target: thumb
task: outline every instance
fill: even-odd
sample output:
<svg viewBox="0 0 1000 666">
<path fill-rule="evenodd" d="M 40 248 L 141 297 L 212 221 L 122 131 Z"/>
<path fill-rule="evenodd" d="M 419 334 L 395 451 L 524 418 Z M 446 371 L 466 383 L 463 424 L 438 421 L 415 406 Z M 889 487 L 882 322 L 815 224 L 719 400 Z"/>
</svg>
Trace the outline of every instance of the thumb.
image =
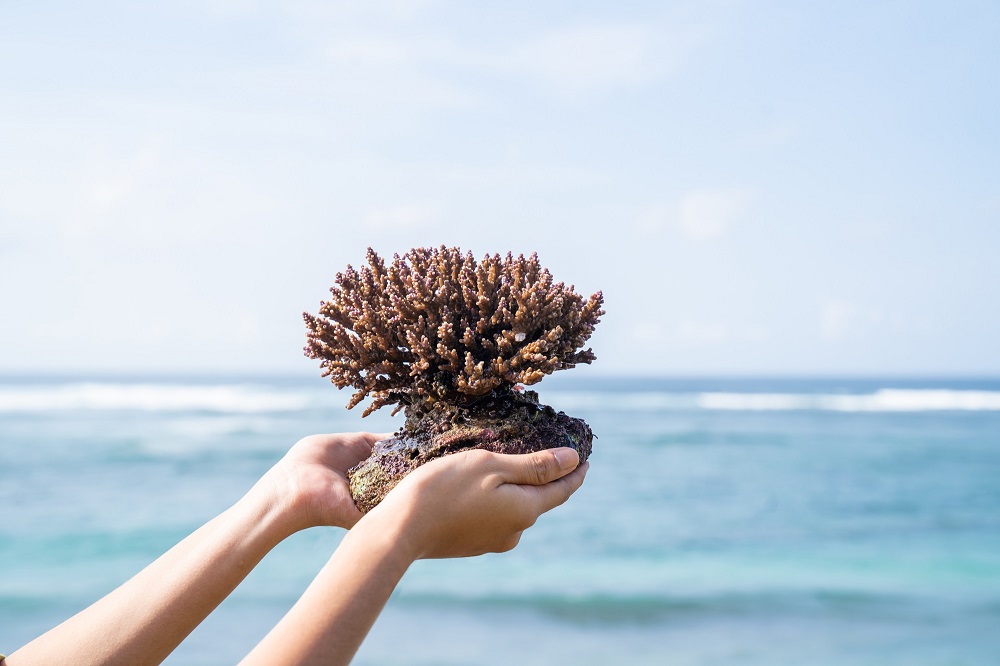
<svg viewBox="0 0 1000 666">
<path fill-rule="evenodd" d="M 564 476 L 576 468 L 579 463 L 579 455 L 576 450 L 566 447 L 562 447 L 525 454 L 502 455 L 503 468 L 500 473 L 505 482 L 524 485 L 543 485 Z"/>
</svg>

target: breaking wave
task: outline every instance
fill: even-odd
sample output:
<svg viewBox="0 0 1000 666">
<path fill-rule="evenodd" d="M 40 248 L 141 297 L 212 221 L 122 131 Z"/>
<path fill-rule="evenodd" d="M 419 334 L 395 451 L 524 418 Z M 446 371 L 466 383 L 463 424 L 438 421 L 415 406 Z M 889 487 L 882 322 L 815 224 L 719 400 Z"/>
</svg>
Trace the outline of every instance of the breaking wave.
<svg viewBox="0 0 1000 666">
<path fill-rule="evenodd" d="M 0 386 L 0 413 L 65 411 L 84 410 L 126 410 L 179 412 L 188 411 L 204 411 L 238 413 L 279 412 L 299 411 L 317 405 L 317 399 L 308 391 L 283 389 L 247 384 L 207 385 L 187 385 L 144 383 L 103 383 L 89 382 L 51 385 Z"/>
<path fill-rule="evenodd" d="M 888 413 L 950 411 L 1000 411 L 1000 391 L 941 388 L 884 388 L 854 393 L 657 390 L 546 390 L 540 390 L 542 401 L 573 414 L 584 415 L 586 411 L 647 412 L 690 410 L 730 411 L 807 411 Z M 89 381 L 85 382 L 26 384 L 0 383 L 0 413 L 37 413 L 67 411 L 114 411 L 253 413 L 293 412 L 316 408 L 328 408 L 339 399 L 328 387 L 315 388 L 299 385 L 272 385 L 264 383 L 229 383 L 221 384 Z"/>
<path fill-rule="evenodd" d="M 661 392 L 641 392 L 612 394 L 592 392 L 564 392 L 543 396 L 552 399 L 553 405 L 568 411 L 585 409 L 641 412 L 685 410 L 772 411 L 887 412 L 965 411 L 1000 411 L 1000 391 L 937 389 L 900 389 L 884 388 L 869 393 L 851 394 L 720 392 L 681 393 Z"/>
<path fill-rule="evenodd" d="M 809 410 L 851 412 L 908 412 L 931 411 L 1000 411 L 1000 392 L 986 391 L 931 389 L 882 389 L 868 394 L 777 394 L 705 393 L 698 396 L 698 406 L 707 409 L 753 410 Z"/>
</svg>

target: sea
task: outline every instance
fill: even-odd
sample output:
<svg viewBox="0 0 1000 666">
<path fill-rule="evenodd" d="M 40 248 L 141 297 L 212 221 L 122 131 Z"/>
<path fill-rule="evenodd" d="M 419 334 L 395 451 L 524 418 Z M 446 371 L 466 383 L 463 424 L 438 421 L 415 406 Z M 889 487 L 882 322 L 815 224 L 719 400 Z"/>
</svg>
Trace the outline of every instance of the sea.
<svg viewBox="0 0 1000 666">
<path fill-rule="evenodd" d="M 353 663 L 373 665 L 593 664 L 748 665 L 1000 665 L 1000 379 L 598 378 L 576 371 L 548 378 L 536 387 L 543 402 L 589 422 L 596 436 L 587 482 L 568 503 L 543 516 L 512 552 L 469 559 L 418 562 L 408 571 Z M 52 377 L 0 377 L 0 652 L 8 653 L 106 594 L 237 499 L 300 437 L 317 432 L 394 430 L 402 423 L 385 409 L 367 418 L 343 408 L 349 396 L 316 377 Z M 168 665 L 234 664 L 273 626 L 299 596 L 342 538 L 342 529 L 317 528 L 297 534 L 277 547 L 246 580 L 167 660 Z"/>
</svg>

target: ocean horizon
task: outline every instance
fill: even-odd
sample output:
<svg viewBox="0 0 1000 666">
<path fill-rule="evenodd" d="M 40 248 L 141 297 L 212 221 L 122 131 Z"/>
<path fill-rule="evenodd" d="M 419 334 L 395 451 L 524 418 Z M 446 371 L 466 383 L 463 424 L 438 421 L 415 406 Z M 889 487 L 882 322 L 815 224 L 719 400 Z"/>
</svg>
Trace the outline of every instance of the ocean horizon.
<svg viewBox="0 0 1000 666">
<path fill-rule="evenodd" d="M 408 572 L 354 662 L 358 664 L 794 664 L 995 664 L 1000 646 L 1000 424 L 1000 377 L 619 377 L 582 374 L 550 377 L 534 387 L 543 402 L 589 422 L 597 437 L 588 481 L 571 501 L 541 518 L 513 552 L 471 559 L 419 562 Z M 316 432 L 395 430 L 403 421 L 384 409 L 367 418 L 343 408 L 349 396 L 320 378 L 285 375 L 64 375 L 12 373 L 0 379 L 0 653 L 11 651 L 101 597 L 234 501 L 300 437 Z M 343 532 L 332 528 L 303 531 L 280 545 L 166 663 L 195 665 L 237 662 L 289 608 L 339 542 Z"/>
</svg>

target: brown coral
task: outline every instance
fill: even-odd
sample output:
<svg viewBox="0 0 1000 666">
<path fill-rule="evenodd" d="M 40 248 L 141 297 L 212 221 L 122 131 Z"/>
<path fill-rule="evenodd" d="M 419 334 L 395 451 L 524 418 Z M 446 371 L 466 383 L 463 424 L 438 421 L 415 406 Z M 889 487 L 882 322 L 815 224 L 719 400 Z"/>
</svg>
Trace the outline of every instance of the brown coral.
<svg viewBox="0 0 1000 666">
<path fill-rule="evenodd" d="M 356 390 L 347 406 L 351 408 L 369 396 L 373 399 L 364 416 L 387 404 L 441 400 L 457 405 L 470 404 L 494 390 L 520 384 L 533 385 L 552 372 L 596 359 L 591 349 L 579 352 L 603 314 L 601 291 L 585 299 L 570 286 L 554 282 L 551 273 L 540 265 L 537 256 L 487 255 L 480 261 L 456 248 L 415 248 L 387 264 L 369 247 L 367 257 L 369 266 L 338 273 L 330 301 L 322 302 L 317 316 L 304 312 L 307 329 L 306 356 L 320 359 L 324 375 L 340 388 L 351 386 Z"/>
</svg>

